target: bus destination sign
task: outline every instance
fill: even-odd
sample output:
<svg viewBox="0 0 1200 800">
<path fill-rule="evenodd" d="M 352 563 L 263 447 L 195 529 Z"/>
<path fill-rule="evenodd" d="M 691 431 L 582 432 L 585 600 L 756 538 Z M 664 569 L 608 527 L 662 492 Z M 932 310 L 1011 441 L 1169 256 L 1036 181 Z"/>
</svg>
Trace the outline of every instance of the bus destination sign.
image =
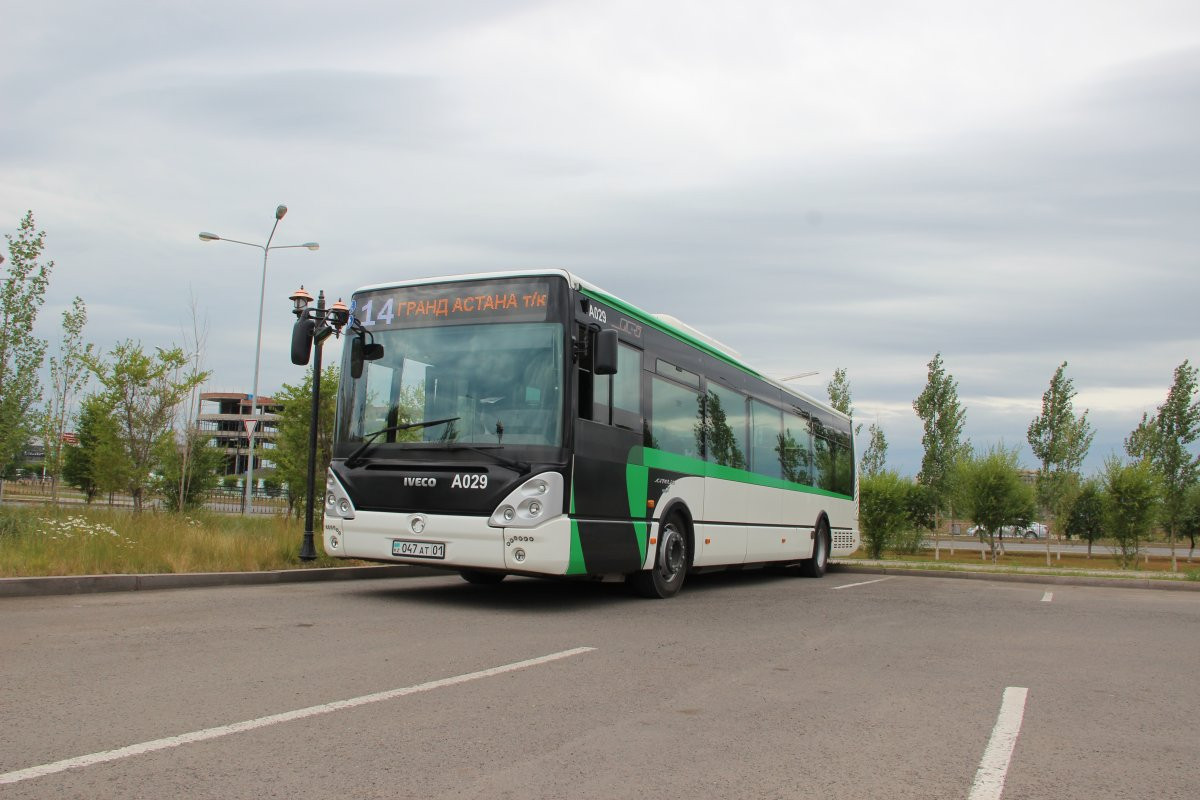
<svg viewBox="0 0 1200 800">
<path fill-rule="evenodd" d="M 508 280 L 504 281 L 478 281 L 385 289 L 358 293 L 352 300 L 351 313 L 364 327 L 375 330 L 488 321 L 519 322 L 538 322 L 547 320 L 551 301 L 550 283 L 543 280 Z"/>
</svg>

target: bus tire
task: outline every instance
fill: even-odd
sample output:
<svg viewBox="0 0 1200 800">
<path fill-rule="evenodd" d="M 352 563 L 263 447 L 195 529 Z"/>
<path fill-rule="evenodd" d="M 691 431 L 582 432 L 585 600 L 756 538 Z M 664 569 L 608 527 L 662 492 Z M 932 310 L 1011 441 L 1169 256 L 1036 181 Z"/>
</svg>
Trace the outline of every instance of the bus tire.
<svg viewBox="0 0 1200 800">
<path fill-rule="evenodd" d="M 813 554 L 811 558 L 801 561 L 799 571 L 803 577 L 820 578 L 825 574 L 828 563 L 830 548 L 830 534 L 828 524 L 823 521 L 818 524 L 815 536 Z"/>
<path fill-rule="evenodd" d="M 495 585 L 503 581 L 506 576 L 504 573 L 499 573 L 476 570 L 461 570 L 460 575 L 462 579 L 471 584 L 478 585 Z"/>
<path fill-rule="evenodd" d="M 673 514 L 661 525 L 653 568 L 628 575 L 626 580 L 639 596 L 655 599 L 666 599 L 678 594 L 684 583 L 690 560 L 687 530 L 680 515 Z"/>
</svg>

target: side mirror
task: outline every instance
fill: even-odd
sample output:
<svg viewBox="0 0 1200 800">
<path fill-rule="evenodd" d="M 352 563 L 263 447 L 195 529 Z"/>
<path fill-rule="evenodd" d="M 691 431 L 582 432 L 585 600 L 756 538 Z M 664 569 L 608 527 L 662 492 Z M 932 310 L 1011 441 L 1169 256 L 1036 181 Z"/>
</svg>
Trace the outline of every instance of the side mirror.
<svg viewBox="0 0 1200 800">
<path fill-rule="evenodd" d="M 310 319 L 300 319 L 294 324 L 291 346 L 291 360 L 294 365 L 307 365 L 310 359 L 315 325 L 315 321 Z"/>
<path fill-rule="evenodd" d="M 596 334 L 593 358 L 593 373 L 597 375 L 612 375 L 617 373 L 617 363 L 618 341 L 617 331 L 610 329 L 600 331 Z"/>
<path fill-rule="evenodd" d="M 366 343 L 363 335 L 357 335 L 350 339 L 351 352 L 350 357 L 350 376 L 356 380 L 362 376 L 365 361 L 376 361 L 384 355 L 384 349 L 381 344 L 373 343 Z"/>
</svg>

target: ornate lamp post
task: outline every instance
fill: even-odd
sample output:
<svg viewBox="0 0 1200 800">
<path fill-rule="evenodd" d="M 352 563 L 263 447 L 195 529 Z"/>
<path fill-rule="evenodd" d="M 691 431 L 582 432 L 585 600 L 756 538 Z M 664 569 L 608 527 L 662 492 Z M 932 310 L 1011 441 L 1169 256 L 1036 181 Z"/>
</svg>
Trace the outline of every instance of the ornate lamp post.
<svg viewBox="0 0 1200 800">
<path fill-rule="evenodd" d="M 199 232 L 199 238 L 203 241 L 223 241 L 257 248 L 263 251 L 263 262 L 260 292 L 260 299 L 252 391 L 250 399 L 251 406 L 249 420 L 253 421 L 248 431 L 248 451 L 246 480 L 242 512 L 247 514 L 252 511 L 252 496 L 255 434 L 257 426 L 260 422 L 256 409 L 259 401 L 258 388 L 262 333 L 263 310 L 265 295 L 265 283 L 268 254 L 270 250 L 303 248 L 313 251 L 319 250 L 319 243 L 312 242 L 296 245 L 271 245 L 273 237 L 279 223 L 287 212 L 287 207 L 279 204 L 275 213 L 275 221 L 266 244 L 262 245 L 225 238 L 210 232 Z"/>
<path fill-rule="evenodd" d="M 313 367 L 313 384 L 308 451 L 305 526 L 302 548 L 299 556 L 301 560 L 310 561 L 316 558 L 313 527 L 317 434 L 319 422 L 320 388 L 323 342 L 331 335 L 338 337 L 350 319 L 349 308 L 339 299 L 331 308 L 326 308 L 324 292 L 320 290 L 315 308 L 310 306 L 313 297 L 302 286 L 289 297 L 294 306 L 293 313 L 298 317 L 293 330 L 292 347 L 292 362 L 297 365 L 307 365 L 312 353 Z"/>
</svg>

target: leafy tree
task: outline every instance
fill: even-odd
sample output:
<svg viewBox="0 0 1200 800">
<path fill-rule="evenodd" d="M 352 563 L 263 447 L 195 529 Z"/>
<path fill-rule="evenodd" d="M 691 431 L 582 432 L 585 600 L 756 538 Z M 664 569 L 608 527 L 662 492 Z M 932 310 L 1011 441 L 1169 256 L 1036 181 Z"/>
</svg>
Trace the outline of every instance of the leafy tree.
<svg viewBox="0 0 1200 800">
<path fill-rule="evenodd" d="M 1065 531 L 1068 536 L 1076 536 L 1087 541 L 1088 545 L 1087 558 L 1091 557 L 1093 544 L 1103 534 L 1104 502 L 1101 488 L 1095 480 L 1085 482 L 1070 504 L 1066 517 Z"/>
<path fill-rule="evenodd" d="M 884 472 L 888 445 L 882 428 L 876 423 L 872 423 L 868 429 L 869 441 L 861 459 L 860 470 L 863 476 L 868 477 Z"/>
<path fill-rule="evenodd" d="M 1002 445 L 960 462 L 957 489 L 961 506 L 973 522 L 981 528 L 981 537 L 989 546 L 994 564 L 997 556 L 997 537 L 1004 526 L 1021 524 L 1032 516 L 1035 499 L 1033 488 L 1020 479 L 1016 450 L 1006 450 Z"/>
<path fill-rule="evenodd" d="M 1190 541 L 1190 546 L 1187 561 L 1192 563 L 1196 542 L 1196 538 L 1200 531 L 1200 484 L 1195 484 L 1188 490 L 1186 512 L 1181 525 L 1180 533 L 1188 537 Z"/>
<path fill-rule="evenodd" d="M 927 384 L 913 404 L 914 409 L 923 424 L 922 442 L 924 450 L 918 482 L 929 487 L 933 494 L 939 518 L 935 531 L 935 558 L 940 558 L 940 516 L 948 511 L 953 518 L 954 480 L 958 473 L 956 465 L 971 454 L 970 443 L 961 437 L 965 421 L 965 412 L 958 399 L 956 381 L 945 371 L 940 352 L 928 364 Z"/>
<path fill-rule="evenodd" d="M 208 443 L 203 432 L 189 428 L 179 437 L 166 436 L 160 440 L 156 456 L 160 472 L 155 482 L 155 488 L 163 496 L 168 509 L 182 512 L 203 507 L 206 493 L 215 487 L 226 458 L 222 450 Z"/>
<path fill-rule="evenodd" d="M 130 469 L 127 455 L 120 441 L 120 431 L 108 398 L 98 393 L 83 398 L 76 423 L 79 446 L 67 448 L 64 460 L 63 478 L 67 483 L 80 489 L 85 493 L 87 502 L 92 502 L 99 493 L 111 493 L 126 486 Z"/>
<path fill-rule="evenodd" d="M 45 245 L 45 231 L 36 231 L 32 211 L 28 211 L 21 221 L 16 236 L 6 234 L 9 256 L 3 280 L 0 284 L 0 473 L 7 471 L 21 454 L 37 422 L 35 411 L 40 395 L 38 372 L 43 363 L 47 343 L 33 334 L 38 309 L 43 305 L 45 292 L 54 261 L 44 262 L 40 261 Z"/>
<path fill-rule="evenodd" d="M 1130 568 L 1136 565 L 1141 542 L 1150 532 L 1154 524 L 1160 500 L 1158 476 L 1148 461 L 1143 460 L 1127 464 L 1112 456 L 1106 462 L 1103 475 L 1104 489 L 1104 516 L 1106 528 L 1117 543 L 1117 558 L 1122 568 Z"/>
<path fill-rule="evenodd" d="M 83 343 L 83 329 L 87 320 L 86 306 L 80 297 L 75 297 L 71 308 L 62 312 L 62 325 L 63 335 L 58 355 L 50 357 L 51 390 L 43 419 L 43 434 L 46 470 L 52 481 L 52 498 L 56 503 L 58 496 L 58 479 L 63 468 L 64 452 L 63 437 L 66 431 L 67 419 L 76 396 L 86 385 L 90 374 L 87 370 L 86 360 L 92 356 L 93 345 Z"/>
<path fill-rule="evenodd" d="M 1055 528 L 1060 532 L 1065 518 L 1066 502 L 1073 494 L 1078 482 L 1078 472 L 1095 436 L 1085 412 L 1077 417 L 1073 408 L 1073 399 L 1077 393 L 1070 378 L 1065 377 L 1067 362 L 1063 361 L 1056 370 L 1042 399 L 1042 413 L 1032 420 L 1027 431 L 1027 439 L 1034 454 L 1040 463 L 1036 484 L 1038 505 L 1054 520 Z M 1046 538 L 1046 564 L 1050 566 L 1050 539 Z"/>
<path fill-rule="evenodd" d="M 1158 407 L 1156 416 L 1150 417 L 1144 414 L 1141 422 L 1126 441 L 1126 450 L 1132 456 L 1149 463 L 1157 473 L 1163 497 L 1162 520 L 1166 527 L 1171 548 L 1173 571 L 1178 569 L 1175 547 L 1175 536 L 1181 532 L 1188 509 L 1188 495 L 1200 476 L 1200 457 L 1188 449 L 1200 436 L 1200 402 L 1197 398 L 1197 369 L 1186 360 L 1175 369 L 1173 384 L 1164 403 Z"/>
<path fill-rule="evenodd" d="M 278 417 L 278 433 L 273 459 L 276 464 L 276 475 L 287 486 L 287 497 L 291 511 L 299 517 L 303 512 L 307 495 L 307 476 L 308 448 L 312 402 L 312 368 L 305 372 L 304 381 L 297 385 L 284 384 L 275 397 L 281 408 Z M 322 390 L 318 415 L 316 474 L 318 492 L 324 485 L 324 474 L 332 457 L 332 445 L 336 406 L 336 388 L 340 374 L 336 366 L 327 366 L 322 370 L 321 379 Z M 317 512 L 321 510 L 321 504 L 316 504 Z"/>
<path fill-rule="evenodd" d="M 135 511 L 141 510 L 162 450 L 163 440 L 171 436 L 177 410 L 193 388 L 208 378 L 207 373 L 190 371 L 181 375 L 189 360 L 181 348 L 157 349 L 154 355 L 147 354 L 140 344 L 128 340 L 115 346 L 106 361 L 93 357 L 86 360 L 88 367 L 104 388 L 103 394 L 118 424 L 121 444 L 128 468 L 126 488 L 133 498 Z"/>
<path fill-rule="evenodd" d="M 893 471 L 886 471 L 869 476 L 864 475 L 860 481 L 859 522 L 864 545 L 869 558 L 876 559 L 881 557 L 883 552 L 909 524 L 908 508 L 909 484 Z"/>
</svg>

